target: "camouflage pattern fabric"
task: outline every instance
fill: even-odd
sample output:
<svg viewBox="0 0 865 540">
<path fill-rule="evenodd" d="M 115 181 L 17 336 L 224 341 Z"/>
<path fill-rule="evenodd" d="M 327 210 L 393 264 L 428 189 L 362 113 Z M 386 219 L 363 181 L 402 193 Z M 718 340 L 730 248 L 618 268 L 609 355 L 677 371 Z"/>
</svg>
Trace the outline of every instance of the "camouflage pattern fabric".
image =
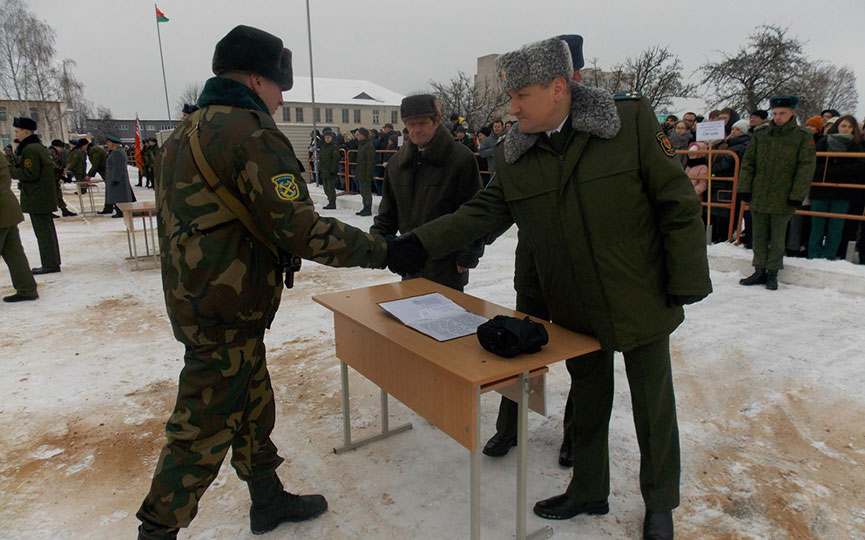
<svg viewBox="0 0 865 540">
<path fill-rule="evenodd" d="M 92 178 L 98 173 L 103 180 L 106 178 L 106 168 L 108 153 L 104 148 L 93 143 L 88 146 L 87 154 L 91 164 L 91 168 L 86 174 Z"/>
<path fill-rule="evenodd" d="M 230 447 L 232 451 L 231 464 L 243 481 L 269 474 L 283 462 L 270 438 L 275 418 L 274 396 L 265 360 L 265 348 L 261 336 L 246 340 L 228 344 L 187 347 L 184 359 L 185 366 L 181 373 L 178 396 L 174 411 L 166 425 L 167 445 L 163 448 L 149 492 L 137 515 L 152 530 L 166 532 L 187 526 L 196 515 L 198 502 L 206 489 L 215 478 Z"/>
<path fill-rule="evenodd" d="M 66 167 L 72 174 L 75 181 L 84 181 L 85 173 L 85 153 L 83 149 L 76 147 L 70 152 Z"/>
<path fill-rule="evenodd" d="M 56 192 L 58 207 L 61 208 L 66 208 L 66 204 L 63 198 L 62 191 L 62 183 L 64 179 L 64 160 L 63 155 L 53 146 L 48 148 L 48 152 L 54 166 L 54 172 L 56 187 Z"/>
</svg>

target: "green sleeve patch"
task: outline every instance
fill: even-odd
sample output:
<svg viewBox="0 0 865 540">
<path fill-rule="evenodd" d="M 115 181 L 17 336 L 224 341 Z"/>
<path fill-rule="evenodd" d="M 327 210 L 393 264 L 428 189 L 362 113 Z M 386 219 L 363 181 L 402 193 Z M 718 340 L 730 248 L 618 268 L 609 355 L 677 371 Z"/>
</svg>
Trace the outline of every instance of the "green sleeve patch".
<svg viewBox="0 0 865 540">
<path fill-rule="evenodd" d="M 285 174 L 280 174 L 272 177 L 270 181 L 274 184 L 276 194 L 281 200 L 288 201 L 294 201 L 300 197 L 300 189 L 293 174 Z"/>
<path fill-rule="evenodd" d="M 30 169 L 32 164 L 31 159 L 28 158 L 23 161 L 23 165 L 24 167 Z"/>
</svg>

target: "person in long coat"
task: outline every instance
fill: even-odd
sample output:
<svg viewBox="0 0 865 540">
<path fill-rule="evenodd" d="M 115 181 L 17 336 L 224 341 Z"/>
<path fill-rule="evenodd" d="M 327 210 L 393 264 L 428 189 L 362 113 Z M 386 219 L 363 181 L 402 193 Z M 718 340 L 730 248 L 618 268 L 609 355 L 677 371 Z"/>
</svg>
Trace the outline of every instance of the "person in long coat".
<svg viewBox="0 0 865 540">
<path fill-rule="evenodd" d="M 120 139 L 114 136 L 107 136 L 107 142 L 109 153 L 106 164 L 105 195 L 105 207 L 113 207 L 115 213 L 112 218 L 119 218 L 123 215 L 116 203 L 132 202 L 136 201 L 129 179 L 127 165 L 127 156 L 120 144 Z"/>
<path fill-rule="evenodd" d="M 2 299 L 6 302 L 16 302 L 38 299 L 37 287 L 27 258 L 21 242 L 17 224 L 23 221 L 23 215 L 17 199 L 11 190 L 11 179 L 9 165 L 4 154 L 0 154 L 0 255 L 6 264 L 10 273 L 12 284 L 16 292 Z"/>
</svg>

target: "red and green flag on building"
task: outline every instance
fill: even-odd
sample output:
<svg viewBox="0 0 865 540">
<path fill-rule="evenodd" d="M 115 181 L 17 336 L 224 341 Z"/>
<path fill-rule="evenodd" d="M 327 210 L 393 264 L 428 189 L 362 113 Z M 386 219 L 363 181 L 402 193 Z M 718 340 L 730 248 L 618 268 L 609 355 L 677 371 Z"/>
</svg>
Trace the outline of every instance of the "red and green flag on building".
<svg viewBox="0 0 865 540">
<path fill-rule="evenodd" d="M 165 16 L 165 14 L 157 7 L 155 7 L 156 17 L 157 23 L 164 22 L 168 22 L 169 18 Z"/>
</svg>

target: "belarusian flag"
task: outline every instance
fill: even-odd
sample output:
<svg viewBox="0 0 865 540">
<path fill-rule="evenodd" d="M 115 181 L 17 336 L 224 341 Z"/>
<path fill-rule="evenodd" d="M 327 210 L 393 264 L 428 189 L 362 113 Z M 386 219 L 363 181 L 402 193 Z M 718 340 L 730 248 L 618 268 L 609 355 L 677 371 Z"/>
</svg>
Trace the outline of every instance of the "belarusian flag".
<svg viewBox="0 0 865 540">
<path fill-rule="evenodd" d="M 135 126 L 135 162 L 140 172 L 143 172 L 144 168 L 143 156 L 142 151 L 142 146 L 140 124 L 139 119 L 136 113 Z"/>
<path fill-rule="evenodd" d="M 157 7 L 156 8 L 156 19 L 158 23 L 161 22 L 168 22 L 169 20 L 161 10 Z"/>
</svg>

